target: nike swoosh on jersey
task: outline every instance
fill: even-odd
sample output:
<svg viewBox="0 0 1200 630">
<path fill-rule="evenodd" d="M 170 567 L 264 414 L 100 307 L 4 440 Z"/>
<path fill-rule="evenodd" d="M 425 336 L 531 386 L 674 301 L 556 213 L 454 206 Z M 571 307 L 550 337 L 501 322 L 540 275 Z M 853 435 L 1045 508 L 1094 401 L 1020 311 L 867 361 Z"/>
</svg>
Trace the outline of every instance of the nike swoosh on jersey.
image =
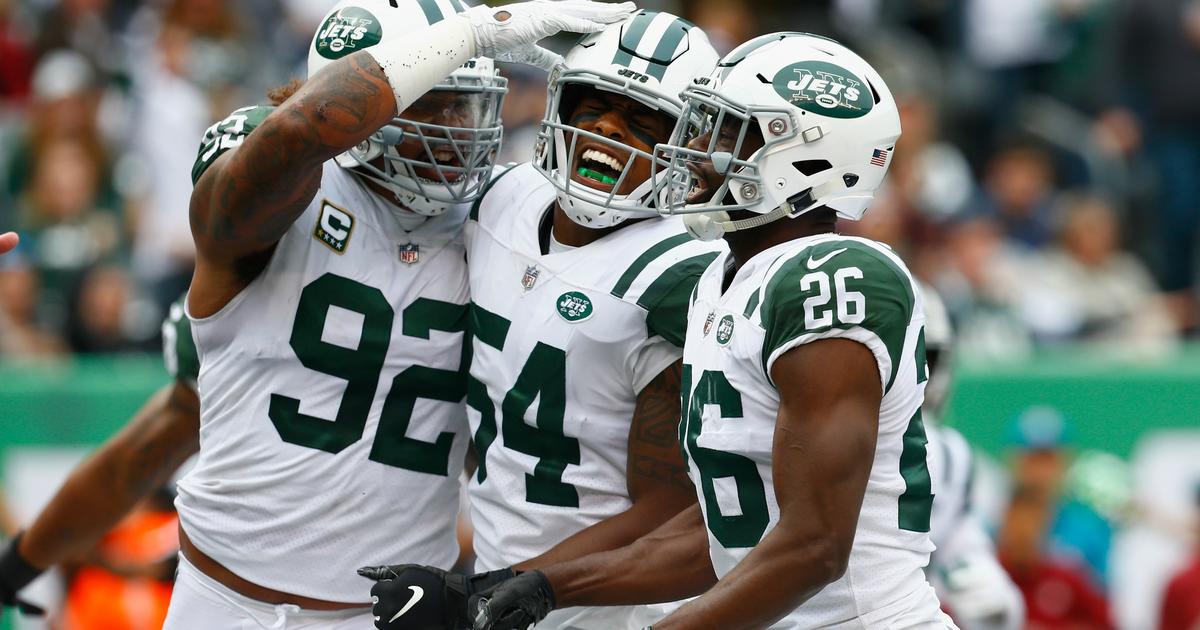
<svg viewBox="0 0 1200 630">
<path fill-rule="evenodd" d="M 423 588 L 415 585 L 411 585 L 407 587 L 413 592 L 413 595 L 403 608 L 394 615 L 387 623 L 391 623 L 395 621 L 407 612 L 423 598 L 424 592 Z"/>
<path fill-rule="evenodd" d="M 822 257 L 815 260 L 811 255 L 805 264 L 809 270 L 814 270 L 820 267 L 834 257 L 848 250 L 846 248 L 842 248 L 833 251 Z"/>
</svg>

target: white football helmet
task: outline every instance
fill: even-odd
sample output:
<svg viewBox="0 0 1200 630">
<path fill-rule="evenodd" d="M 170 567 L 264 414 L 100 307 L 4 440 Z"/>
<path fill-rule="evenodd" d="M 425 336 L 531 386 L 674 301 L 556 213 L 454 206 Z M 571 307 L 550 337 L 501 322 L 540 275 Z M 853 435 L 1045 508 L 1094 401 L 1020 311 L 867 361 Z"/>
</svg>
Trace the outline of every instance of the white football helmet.
<svg viewBox="0 0 1200 630">
<path fill-rule="evenodd" d="M 684 214 L 688 228 L 698 239 L 713 240 L 730 231 L 753 228 L 785 217 L 792 218 L 819 206 L 834 209 L 841 218 L 860 220 L 885 176 L 901 128 L 896 103 L 880 75 L 860 56 L 833 40 L 811 34 L 786 32 L 760 36 L 740 46 L 722 59 L 711 76 L 697 78 L 683 93 L 684 109 L 669 143 L 656 147 L 655 187 L 668 187 L 660 212 Z M 715 170 L 722 181 L 717 187 L 696 174 L 699 165 Z M 730 211 L 747 210 L 760 216 L 731 220 Z M 762 147 L 741 158 L 742 152 L 761 142 Z"/>
<path fill-rule="evenodd" d="M 457 95 L 447 104 L 438 103 L 437 111 L 426 111 L 433 117 L 441 117 L 451 124 L 421 122 L 403 117 L 434 102 L 430 99 L 421 98 L 367 140 L 336 158 L 337 163 L 363 178 L 377 182 L 393 193 L 404 207 L 421 214 L 433 216 L 445 212 L 450 206 L 472 201 L 479 196 L 490 177 L 502 136 L 501 109 L 508 79 L 499 76 L 491 59 L 480 57 L 469 60 L 429 93 L 450 92 Z M 426 27 L 470 7 L 459 0 L 342 0 L 329 12 L 314 36 L 308 58 L 308 73 L 310 77 L 335 60 L 379 43 L 384 37 L 393 38 Z M 422 150 L 416 158 L 403 157 L 396 148 L 407 139 L 419 140 Z"/>
<path fill-rule="evenodd" d="M 548 82 L 548 106 L 540 128 L 533 165 L 555 185 L 559 205 L 573 221 L 589 228 L 604 228 L 617 224 L 634 214 L 654 214 L 658 202 L 649 177 L 628 194 L 617 194 L 638 159 L 652 160 L 651 154 L 610 138 L 569 125 L 570 116 L 586 90 L 602 90 L 622 95 L 676 119 L 681 109 L 679 94 L 694 77 L 710 73 L 719 56 L 702 30 L 673 14 L 643 10 L 603 31 L 586 36 L 568 52 L 563 63 L 552 70 Z M 577 148 L 589 145 L 604 156 L 589 152 L 597 161 L 588 173 L 611 191 L 603 191 L 572 180 Z"/>
</svg>

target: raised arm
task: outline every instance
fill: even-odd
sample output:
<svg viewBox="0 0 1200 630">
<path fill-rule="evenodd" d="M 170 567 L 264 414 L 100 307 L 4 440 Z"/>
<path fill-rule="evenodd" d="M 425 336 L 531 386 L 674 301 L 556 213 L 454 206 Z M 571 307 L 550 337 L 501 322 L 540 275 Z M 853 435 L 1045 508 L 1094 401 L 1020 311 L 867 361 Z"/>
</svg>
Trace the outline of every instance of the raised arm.
<svg viewBox="0 0 1200 630">
<path fill-rule="evenodd" d="M 847 568 L 858 517 L 874 457 L 882 392 L 877 364 L 869 348 L 857 342 L 844 339 L 825 339 L 796 347 L 776 360 L 770 373 L 781 395 L 773 446 L 773 478 L 780 511 L 779 522 L 717 586 L 654 626 L 655 630 L 745 629 L 764 628 L 791 612 L 827 585 L 841 577 Z"/>
<path fill-rule="evenodd" d="M 419 31 L 388 40 L 334 62 L 315 74 L 299 91 L 268 116 L 240 145 L 215 159 L 196 182 L 191 201 L 191 227 L 199 255 L 189 302 L 193 315 L 206 316 L 216 312 L 257 275 L 273 247 L 310 202 L 320 183 L 321 164 L 363 141 L 470 58 L 479 55 L 550 66 L 557 57 L 533 43 L 563 30 L 592 32 L 623 18 L 634 7 L 629 3 L 613 5 L 577 0 L 550 3 L 536 0 L 495 9 L 480 5 Z"/>
<path fill-rule="evenodd" d="M 124 429 L 105 443 L 72 473 L 30 527 L 11 542 L 0 555 L 0 605 L 14 605 L 16 593 L 46 569 L 80 555 L 90 549 L 140 501 L 170 480 L 171 475 L 199 448 L 199 399 L 191 386 L 178 378 L 152 396 Z"/>
<path fill-rule="evenodd" d="M 202 263 L 214 265 L 230 264 L 272 247 L 309 203 L 320 182 L 321 164 L 366 139 L 396 116 L 397 101 L 380 66 L 368 52 L 360 52 L 335 62 L 310 79 L 299 91 L 267 117 L 238 147 L 217 159 L 198 180 L 191 199 L 191 227 Z"/>
<path fill-rule="evenodd" d="M 695 490 L 687 476 L 678 440 L 677 430 L 680 413 L 681 362 L 677 362 L 653 379 L 639 394 L 631 424 L 628 442 L 627 483 L 632 504 L 626 511 L 595 524 L 571 536 L 542 555 L 513 567 L 519 570 L 533 569 L 628 545 L 661 525 L 697 501 Z"/>
</svg>

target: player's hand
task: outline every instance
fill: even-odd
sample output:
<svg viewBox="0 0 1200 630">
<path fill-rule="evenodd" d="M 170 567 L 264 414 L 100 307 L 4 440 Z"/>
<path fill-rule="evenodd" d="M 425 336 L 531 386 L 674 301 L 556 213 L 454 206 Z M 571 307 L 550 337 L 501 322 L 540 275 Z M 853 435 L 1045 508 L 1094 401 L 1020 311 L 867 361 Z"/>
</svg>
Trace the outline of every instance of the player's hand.
<svg viewBox="0 0 1200 630">
<path fill-rule="evenodd" d="M 22 535 L 18 535 L 9 541 L 0 554 L 0 617 L 5 607 L 17 607 L 23 614 L 40 616 L 46 614 L 41 608 L 17 597 L 17 593 L 40 575 L 42 571 L 33 566 L 20 556 L 17 548 Z"/>
<path fill-rule="evenodd" d="M 505 581 L 490 590 L 470 597 L 468 607 L 472 617 L 474 630 L 523 630 L 545 618 L 555 606 L 555 599 L 551 585 L 542 572 L 534 570 L 522 573 L 514 578 Z"/>
<path fill-rule="evenodd" d="M 537 45 L 537 41 L 564 31 L 587 33 L 601 31 L 610 24 L 621 21 L 637 8 L 632 2 L 612 4 L 582 0 L 530 0 L 495 8 L 481 5 L 470 9 L 463 14 L 469 22 L 475 36 L 476 54 L 504 61 L 534 65 L 549 70 L 561 60 L 561 56 Z"/>
<path fill-rule="evenodd" d="M 387 630 L 457 630 L 471 628 L 466 608 L 469 596 L 487 589 L 516 574 L 509 568 L 468 576 L 449 572 L 433 567 L 411 564 L 386 566 L 364 567 L 358 570 L 359 575 L 377 581 L 371 591 L 376 628 Z"/>
<path fill-rule="evenodd" d="M 15 249 L 19 241 L 18 235 L 14 232 L 8 232 L 0 235 L 0 255 L 1 255 Z"/>
</svg>

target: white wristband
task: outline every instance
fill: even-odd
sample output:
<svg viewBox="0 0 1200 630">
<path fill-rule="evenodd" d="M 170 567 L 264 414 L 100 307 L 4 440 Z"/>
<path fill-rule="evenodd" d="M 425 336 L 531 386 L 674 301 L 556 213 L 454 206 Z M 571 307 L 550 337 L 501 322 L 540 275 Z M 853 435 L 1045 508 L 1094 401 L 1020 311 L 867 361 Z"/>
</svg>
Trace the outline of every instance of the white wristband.
<svg viewBox="0 0 1200 630">
<path fill-rule="evenodd" d="M 387 40 L 365 50 L 380 65 L 392 88 L 397 102 L 397 112 L 401 112 L 436 85 L 444 81 L 448 75 L 475 55 L 475 40 L 470 24 L 466 18 L 456 15 L 443 20 L 434 25 L 392 40 Z"/>
</svg>

